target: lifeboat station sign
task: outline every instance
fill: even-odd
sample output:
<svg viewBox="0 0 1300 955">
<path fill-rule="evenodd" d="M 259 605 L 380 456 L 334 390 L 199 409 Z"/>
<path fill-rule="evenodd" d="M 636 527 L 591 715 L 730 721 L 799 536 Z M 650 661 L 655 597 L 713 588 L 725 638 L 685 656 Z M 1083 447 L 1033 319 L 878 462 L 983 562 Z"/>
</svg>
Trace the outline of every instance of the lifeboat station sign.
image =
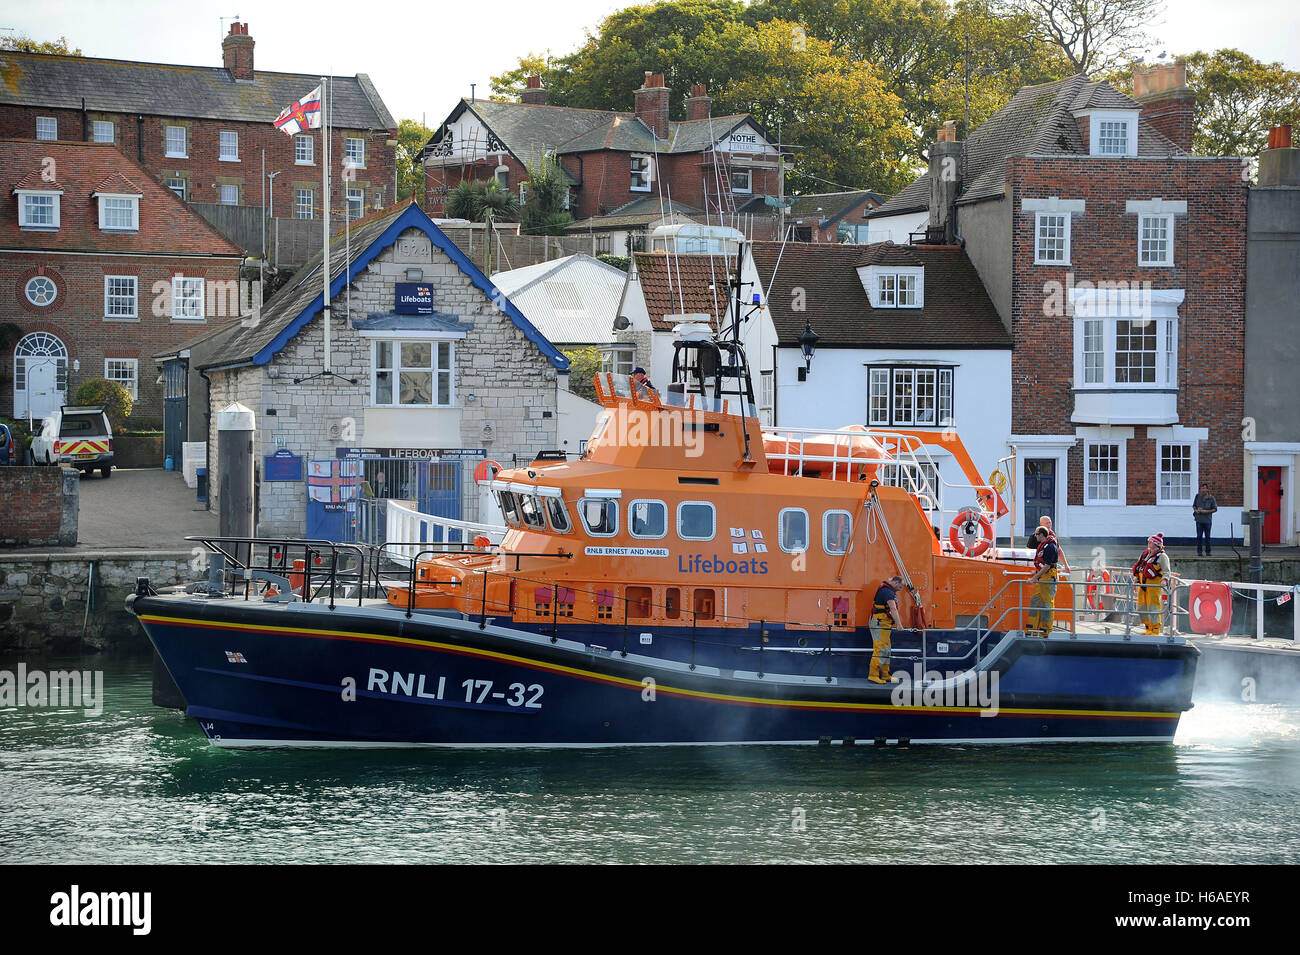
<svg viewBox="0 0 1300 955">
<path fill-rule="evenodd" d="M 395 313 L 402 314 L 431 315 L 434 311 L 433 303 L 432 286 L 428 284 L 418 283 L 395 283 Z"/>
</svg>

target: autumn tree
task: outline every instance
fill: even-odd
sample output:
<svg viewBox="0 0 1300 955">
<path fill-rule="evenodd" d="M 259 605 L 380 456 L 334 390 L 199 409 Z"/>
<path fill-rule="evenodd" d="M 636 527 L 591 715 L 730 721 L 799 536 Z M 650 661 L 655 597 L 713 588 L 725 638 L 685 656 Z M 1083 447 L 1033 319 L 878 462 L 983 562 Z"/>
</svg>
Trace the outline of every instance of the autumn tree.
<svg viewBox="0 0 1300 955">
<path fill-rule="evenodd" d="M 1196 122 L 1193 139 L 1193 153 L 1210 156 L 1256 156 L 1266 147 L 1268 129 L 1285 123 L 1300 128 L 1300 72 L 1289 70 L 1279 63 L 1265 64 L 1236 49 L 1224 49 L 1211 53 L 1198 52 L 1186 57 L 1189 87 L 1196 97 Z"/>
<path fill-rule="evenodd" d="M 409 119 L 401 119 L 398 126 L 397 146 L 395 153 L 398 185 L 397 200 L 404 200 L 413 197 L 423 206 L 425 199 L 425 183 L 424 170 L 417 158 L 419 153 L 432 137 L 433 131 L 417 121 Z"/>
<path fill-rule="evenodd" d="M 1162 9 L 1162 0 L 1001 0 L 1003 11 L 1026 16 L 1031 22 L 1033 33 L 1037 38 L 1058 48 L 1068 61 L 1073 73 L 1100 73 L 1112 69 L 1129 58 L 1133 50 L 1147 47 L 1151 41 L 1146 30 Z"/>
<path fill-rule="evenodd" d="M 70 49 L 66 37 L 60 36 L 56 41 L 38 41 L 26 35 L 0 37 L 0 50 L 8 51 L 42 53 L 46 54 L 79 56 L 83 53 L 80 48 Z"/>
</svg>

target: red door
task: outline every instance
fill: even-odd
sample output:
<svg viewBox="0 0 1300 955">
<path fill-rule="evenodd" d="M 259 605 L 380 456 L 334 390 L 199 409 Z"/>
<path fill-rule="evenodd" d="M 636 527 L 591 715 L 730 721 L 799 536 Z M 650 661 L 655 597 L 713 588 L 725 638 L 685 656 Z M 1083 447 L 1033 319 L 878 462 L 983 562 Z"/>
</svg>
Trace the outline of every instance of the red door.
<svg viewBox="0 0 1300 955">
<path fill-rule="evenodd" d="M 1263 523 L 1263 543 L 1268 544 L 1281 544 L 1282 512 L 1282 467 L 1258 467 L 1258 508 L 1265 512 Z"/>
</svg>

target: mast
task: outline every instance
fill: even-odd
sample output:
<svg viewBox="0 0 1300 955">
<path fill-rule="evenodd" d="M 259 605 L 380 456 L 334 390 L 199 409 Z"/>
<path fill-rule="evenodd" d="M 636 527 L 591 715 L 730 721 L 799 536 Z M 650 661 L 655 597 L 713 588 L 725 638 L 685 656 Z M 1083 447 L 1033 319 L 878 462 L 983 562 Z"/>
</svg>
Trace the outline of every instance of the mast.
<svg viewBox="0 0 1300 955">
<path fill-rule="evenodd" d="M 329 116 L 327 109 L 327 77 L 321 77 L 322 144 L 323 204 L 323 303 L 324 341 L 324 372 L 328 375 L 332 372 L 331 359 L 330 246 L 330 205 L 331 201 L 329 180 L 330 160 L 330 141 Z"/>
</svg>

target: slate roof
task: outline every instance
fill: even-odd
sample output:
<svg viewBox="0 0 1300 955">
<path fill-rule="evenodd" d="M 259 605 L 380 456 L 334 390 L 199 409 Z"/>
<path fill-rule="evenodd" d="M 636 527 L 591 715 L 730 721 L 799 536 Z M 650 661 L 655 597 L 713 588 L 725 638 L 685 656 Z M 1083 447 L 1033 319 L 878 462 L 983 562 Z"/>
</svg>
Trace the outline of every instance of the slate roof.
<svg viewBox="0 0 1300 955">
<path fill-rule="evenodd" d="M 1088 155 L 1088 146 L 1081 137 L 1073 111 L 1092 108 L 1139 109 L 1140 105 L 1103 81 L 1093 81 L 1081 74 L 1058 81 L 1023 88 L 1002 108 L 972 132 L 966 143 L 964 179 L 958 203 L 973 202 L 1004 196 L 1006 159 L 1017 156 Z M 925 173 L 867 216 L 873 218 L 927 209 L 929 201 L 929 175 Z M 1138 155 L 1154 158 L 1186 154 L 1145 121 L 1138 121 Z"/>
<path fill-rule="evenodd" d="M 10 139 L 0 141 L 0 200 L 5 204 L 0 219 L 0 247 L 89 252 L 242 257 L 242 251 L 137 163 L 108 144 L 58 142 Z M 18 187 L 38 189 L 61 188 L 59 229 L 55 230 L 20 229 L 18 222 L 18 198 L 13 191 Z M 138 229 L 133 232 L 102 231 L 99 227 L 98 200 L 91 197 L 105 182 L 112 187 L 106 191 L 140 194 Z M 47 167 L 51 159 L 58 176 L 58 183 L 41 182 L 41 171 Z"/>
<path fill-rule="evenodd" d="M 607 214 L 577 221 L 566 227 L 567 232 L 582 232 L 634 227 L 646 225 L 661 219 L 677 223 L 695 221 L 696 217 L 704 217 L 704 211 L 675 201 L 661 201 L 657 198 L 639 198 L 614 209 Z"/>
<path fill-rule="evenodd" d="M 819 221 L 824 228 L 871 201 L 878 205 L 884 202 L 884 197 L 870 190 L 859 190 L 832 193 L 810 194 L 794 197 L 787 215 L 794 217 L 807 217 L 820 214 Z"/>
<path fill-rule="evenodd" d="M 652 326 L 657 331 L 670 331 L 681 319 L 668 319 L 664 316 L 691 313 L 708 314 L 716 329 L 727 316 L 729 303 L 728 277 L 734 261 L 727 255 L 691 254 L 669 254 L 661 251 L 635 253 L 636 271 Z"/>
<path fill-rule="evenodd" d="M 864 246 L 791 243 L 755 242 L 751 250 L 781 346 L 796 346 L 807 320 L 820 337 L 818 348 L 923 348 L 1010 349 L 1013 343 L 966 252 L 955 246 L 914 247 L 884 242 Z M 873 309 L 856 269 L 873 264 L 924 268 L 924 307 L 920 309 Z M 805 289 L 802 298 L 791 294 L 796 286 Z M 801 298 L 804 310 L 795 310 L 794 305 Z"/>
<path fill-rule="evenodd" d="M 560 371 L 568 369 L 568 360 L 517 310 L 416 205 L 412 202 L 369 214 L 351 225 L 351 260 L 345 263 L 345 232 L 339 231 L 331 239 L 330 273 L 331 301 L 336 301 L 345 284 L 345 271 L 355 279 L 376 256 L 393 244 L 401 233 L 410 227 L 420 228 L 492 302 L 500 302 L 502 310 Z M 301 266 L 291 281 L 266 303 L 257 322 L 236 322 L 207 340 L 210 357 L 201 366 L 207 368 L 266 363 L 322 311 L 323 257 L 319 252 Z"/>
<path fill-rule="evenodd" d="M 150 115 L 270 123 L 288 105 L 319 85 L 320 76 L 255 70 L 254 80 L 237 82 L 224 67 L 186 66 L 110 59 L 3 51 L 0 55 L 0 104 L 81 110 L 83 96 L 89 111 L 143 113 Z M 331 108 L 336 126 L 343 128 L 392 130 L 397 125 L 367 75 L 333 77 Z"/>
</svg>

